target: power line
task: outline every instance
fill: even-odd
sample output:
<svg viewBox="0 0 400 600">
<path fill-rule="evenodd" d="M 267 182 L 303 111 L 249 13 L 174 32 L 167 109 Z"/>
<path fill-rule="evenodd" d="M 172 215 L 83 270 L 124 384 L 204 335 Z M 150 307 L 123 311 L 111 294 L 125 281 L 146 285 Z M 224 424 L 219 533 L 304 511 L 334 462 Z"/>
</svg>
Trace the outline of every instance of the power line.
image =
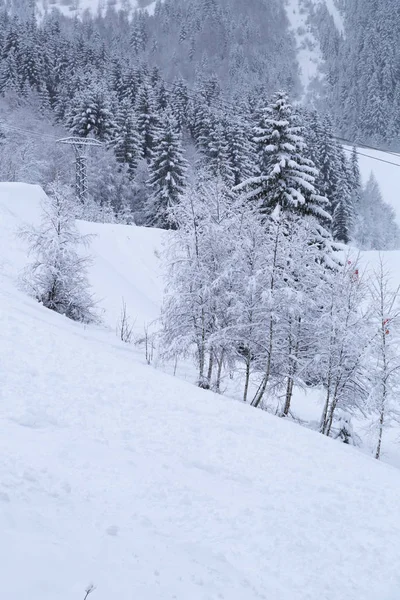
<svg viewBox="0 0 400 600">
<path fill-rule="evenodd" d="M 55 142 L 57 141 L 57 138 L 51 136 L 47 134 L 41 133 L 37 131 L 34 131 L 21 128 L 7 123 L 1 122 L 0 125 L 0 129 L 3 129 L 20 133 L 22 133 L 31 137 L 41 138 L 42 139 L 46 139 Z"/>
<path fill-rule="evenodd" d="M 400 164 L 389 161 L 376 157 L 362 153 L 357 150 L 356 149 L 356 154 L 359 156 L 367 157 L 367 158 L 391 165 L 393 166 L 400 167 Z M 353 150 L 349 148 L 343 147 L 344 151 L 351 152 L 353 152 Z"/>
<path fill-rule="evenodd" d="M 400 153 L 399 153 L 385 149 L 370 145 L 362 143 L 363 142 L 352 142 L 349 140 L 345 138 L 333 135 L 332 137 L 338 141 L 349 145 L 353 147 L 355 147 L 372 150 L 387 154 L 389 154 L 400 157 Z"/>
</svg>

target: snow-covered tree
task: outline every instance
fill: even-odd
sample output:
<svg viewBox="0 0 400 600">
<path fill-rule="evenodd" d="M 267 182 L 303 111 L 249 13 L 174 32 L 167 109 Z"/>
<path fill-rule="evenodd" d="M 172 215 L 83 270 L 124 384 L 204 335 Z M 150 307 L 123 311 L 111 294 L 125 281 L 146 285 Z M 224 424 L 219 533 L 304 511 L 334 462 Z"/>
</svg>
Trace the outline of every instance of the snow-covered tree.
<svg viewBox="0 0 400 600">
<path fill-rule="evenodd" d="M 226 261 L 235 239 L 229 236 L 230 204 L 225 192 L 225 187 L 216 180 L 210 180 L 202 176 L 191 181 L 179 203 L 172 210 L 174 220 L 179 228 L 169 238 L 169 243 L 166 254 L 167 266 L 167 283 L 162 314 L 164 352 L 169 356 L 186 355 L 195 354 L 198 366 L 198 386 L 210 388 L 215 361 L 221 366 L 224 358 L 224 344 L 217 334 L 225 320 L 221 318 L 225 301 L 221 297 L 227 289 L 223 283 L 227 272 Z"/>
<path fill-rule="evenodd" d="M 117 126 L 113 143 L 113 148 L 118 162 L 127 165 L 130 177 L 133 178 L 137 167 L 138 162 L 141 157 L 142 150 L 140 137 L 138 132 L 137 123 L 134 111 L 128 100 L 124 100 L 121 104 L 118 111 L 116 122 Z"/>
<path fill-rule="evenodd" d="M 33 257 L 33 262 L 26 268 L 22 278 L 26 290 L 44 306 L 73 320 L 89 323 L 97 319 L 94 309 L 95 305 L 87 277 L 87 270 L 89 263 L 89 258 L 78 251 L 80 246 L 86 247 L 90 241 L 87 236 L 82 236 L 75 225 L 74 210 L 74 202 L 68 189 L 56 182 L 49 186 L 49 194 L 42 206 L 43 214 L 40 227 L 21 230 L 21 235 L 28 243 L 29 252 Z"/>
<path fill-rule="evenodd" d="M 345 263 L 329 280 L 325 295 L 320 300 L 322 309 L 319 318 L 315 323 L 318 333 L 315 345 L 315 353 L 318 359 L 311 367 L 315 369 L 314 378 L 322 383 L 326 394 L 320 426 L 320 432 L 330 436 L 337 409 L 351 410 L 364 407 L 366 399 L 366 389 L 362 382 L 366 377 L 365 360 L 371 340 L 368 314 L 365 310 L 366 294 L 366 287 L 358 262 L 349 256 Z"/>
<path fill-rule="evenodd" d="M 368 360 L 368 370 L 371 388 L 369 400 L 369 406 L 374 415 L 373 427 L 375 435 L 375 458 L 379 459 L 381 455 L 384 430 L 391 426 L 395 421 L 400 422 L 400 405 L 399 401 L 400 381 L 400 359 L 398 353 L 398 349 L 400 338 L 400 288 L 392 285 L 390 273 L 380 256 L 379 264 L 369 282 L 369 288 L 371 307 L 371 324 L 375 331 L 373 342 Z"/>
<path fill-rule="evenodd" d="M 360 249 L 367 250 L 390 250 L 397 249 L 400 244 L 400 231 L 395 219 L 395 214 L 393 208 L 384 201 L 378 184 L 372 172 L 369 179 L 361 193 L 358 212 L 356 217 L 357 221 L 355 240 Z"/>
<path fill-rule="evenodd" d="M 66 120 L 67 126 L 72 134 L 81 137 L 93 136 L 102 141 L 110 141 L 114 135 L 117 127 L 113 109 L 113 96 L 102 84 L 89 84 L 83 91 L 78 91 L 74 98 L 72 99 Z"/>
<path fill-rule="evenodd" d="M 147 210 L 147 225 L 165 228 L 170 228 L 174 226 L 171 216 L 171 208 L 177 204 L 184 190 L 186 180 L 187 162 L 184 158 L 180 134 L 177 129 L 177 125 L 172 113 L 168 111 L 164 115 L 163 123 L 156 138 L 149 170 L 150 177 L 148 183 L 151 190 Z"/>
<path fill-rule="evenodd" d="M 152 153 L 155 146 L 155 141 L 159 132 L 159 128 L 160 124 L 154 91 L 151 87 L 149 82 L 145 81 L 140 86 L 136 100 L 135 109 L 137 117 L 138 130 L 141 140 L 142 154 L 147 161 L 150 161 L 152 157 Z"/>
<path fill-rule="evenodd" d="M 282 210 L 302 215 L 310 214 L 314 216 L 323 226 L 330 222 L 328 199 L 321 195 L 315 187 L 315 182 L 318 172 L 313 163 L 306 155 L 306 147 L 303 135 L 303 129 L 300 124 L 299 117 L 290 104 L 286 93 L 280 92 L 275 96 L 273 100 L 262 112 L 261 121 L 255 129 L 255 141 L 259 158 L 258 164 L 259 174 L 242 183 L 238 188 L 246 190 L 249 201 L 257 201 L 262 213 L 266 215 L 271 214 L 278 205 Z"/>
</svg>

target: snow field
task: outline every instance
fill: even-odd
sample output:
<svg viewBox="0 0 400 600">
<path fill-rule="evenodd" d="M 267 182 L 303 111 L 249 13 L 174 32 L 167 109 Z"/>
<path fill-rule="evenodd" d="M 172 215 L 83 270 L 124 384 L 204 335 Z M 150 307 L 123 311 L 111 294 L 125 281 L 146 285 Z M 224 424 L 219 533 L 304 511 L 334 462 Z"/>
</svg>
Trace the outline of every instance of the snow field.
<svg viewBox="0 0 400 600">
<path fill-rule="evenodd" d="M 19 184 L 0 184 L 0 507 L 2 590 L 9 600 L 66 600 L 82 597 L 85 586 L 92 580 L 97 586 L 92 599 L 123 598 L 197 600 L 250 600 L 275 598 L 281 600 L 395 599 L 400 581 L 396 562 L 400 551 L 400 472 L 306 429 L 195 387 L 147 366 L 129 346 L 119 343 L 114 333 L 99 327 L 83 327 L 41 307 L 15 288 L 17 273 L 26 260 L 22 243 L 14 234 L 19 222 L 37 222 L 42 191 L 38 187 Z M 112 327 L 122 290 L 138 317 L 145 320 L 155 314 L 159 305 L 159 265 L 154 249 L 160 251 L 162 233 L 158 231 L 83 223 L 83 231 L 97 234 L 92 246 L 95 261 L 91 275 L 97 296 L 104 292 L 105 320 Z"/>
</svg>

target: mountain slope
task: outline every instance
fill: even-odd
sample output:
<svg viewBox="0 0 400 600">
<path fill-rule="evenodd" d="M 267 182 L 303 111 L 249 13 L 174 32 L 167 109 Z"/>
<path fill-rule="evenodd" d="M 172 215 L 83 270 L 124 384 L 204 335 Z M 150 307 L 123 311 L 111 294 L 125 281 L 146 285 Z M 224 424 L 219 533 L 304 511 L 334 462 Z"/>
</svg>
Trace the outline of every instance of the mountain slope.
<svg viewBox="0 0 400 600">
<path fill-rule="evenodd" d="M 0 230 L 2 265 L 0 269 L 0 505 L 2 589 L 8 600 L 66 600 L 83 597 L 83 589 L 91 579 L 97 584 L 93 599 L 121 598 L 202 600 L 229 599 L 323 600 L 394 598 L 398 583 L 400 473 L 320 435 L 184 383 L 144 364 L 132 350 L 102 328 L 85 328 L 47 310 L 15 289 L 15 275 L 25 249 L 13 235 L 23 204 L 29 212 L 26 220 L 36 220 L 40 188 L 1 184 L 0 189 Z M 136 244 L 135 259 L 146 260 L 149 245 Z"/>
<path fill-rule="evenodd" d="M 299 64 L 301 81 L 305 95 L 308 91 L 313 95 L 321 85 L 324 75 L 323 67 L 324 59 L 319 38 L 317 40 L 315 29 L 313 25 L 313 16 L 316 10 L 325 7 L 332 18 L 337 30 L 341 33 L 344 33 L 344 27 L 343 18 L 336 6 L 333 0 L 286 0 L 286 10 L 289 21 L 296 40 L 297 48 L 297 59 Z"/>
</svg>

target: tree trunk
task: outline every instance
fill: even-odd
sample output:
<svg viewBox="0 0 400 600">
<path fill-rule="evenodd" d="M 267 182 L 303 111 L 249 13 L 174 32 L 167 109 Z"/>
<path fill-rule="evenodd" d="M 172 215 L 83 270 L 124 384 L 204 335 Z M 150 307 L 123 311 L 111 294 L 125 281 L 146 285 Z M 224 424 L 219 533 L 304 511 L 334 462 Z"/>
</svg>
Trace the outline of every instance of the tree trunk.
<svg viewBox="0 0 400 600">
<path fill-rule="evenodd" d="M 209 356 L 208 368 L 207 375 L 207 380 L 206 386 L 207 384 L 207 389 L 211 389 L 211 383 L 213 370 L 214 362 L 214 352 L 212 348 L 211 348 Z"/>
<path fill-rule="evenodd" d="M 268 356 L 267 363 L 264 376 L 262 381 L 257 391 L 255 396 L 252 401 L 251 405 L 257 408 L 260 404 L 262 400 L 266 390 L 269 380 L 271 368 L 272 356 L 273 334 L 273 322 L 271 316 L 270 322 L 269 335 Z"/>
<path fill-rule="evenodd" d="M 248 394 L 250 376 L 251 362 L 250 351 L 249 353 L 246 362 L 245 381 L 243 399 L 244 403 L 246 403 Z"/>
<path fill-rule="evenodd" d="M 222 349 L 220 357 L 218 361 L 218 366 L 216 384 L 215 389 L 216 393 L 220 393 L 220 388 L 222 373 L 223 363 L 225 351 L 223 350 Z"/>
<path fill-rule="evenodd" d="M 327 424 L 327 420 L 328 410 L 330 402 L 330 382 L 328 382 L 327 392 L 326 399 L 323 410 L 320 422 L 320 427 L 319 429 L 320 433 L 324 434 L 326 429 Z"/>
<path fill-rule="evenodd" d="M 294 348 L 294 352 L 292 352 L 292 337 L 290 334 L 289 343 L 289 374 L 287 382 L 285 403 L 283 411 L 281 416 L 287 417 L 289 413 L 293 394 L 294 382 L 294 377 L 296 373 L 297 367 L 297 361 L 299 352 L 300 344 L 301 318 L 302 317 L 298 317 L 297 322 L 297 338 L 296 343 Z"/>
<path fill-rule="evenodd" d="M 285 403 L 283 411 L 281 416 L 283 417 L 287 417 L 289 413 L 291 402 L 293 392 L 294 382 L 293 378 L 290 375 L 287 380 L 286 392 L 285 399 Z"/>
<path fill-rule="evenodd" d="M 382 444 L 383 432 L 385 416 L 385 410 L 384 405 L 382 405 L 381 414 L 380 412 L 379 430 L 379 434 L 377 447 L 375 457 L 378 461 L 380 459 L 381 449 Z"/>
</svg>

